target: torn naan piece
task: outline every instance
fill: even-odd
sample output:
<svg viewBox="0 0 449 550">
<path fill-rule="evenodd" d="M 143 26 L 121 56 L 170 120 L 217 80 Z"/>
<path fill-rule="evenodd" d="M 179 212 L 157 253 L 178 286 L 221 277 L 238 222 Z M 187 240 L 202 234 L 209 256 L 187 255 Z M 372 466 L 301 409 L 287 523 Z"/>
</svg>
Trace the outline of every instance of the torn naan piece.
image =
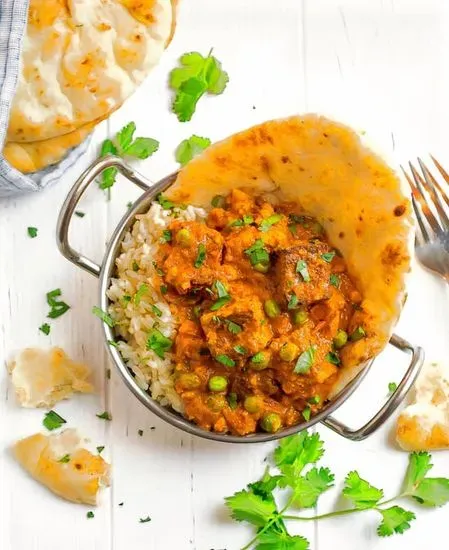
<svg viewBox="0 0 449 550">
<path fill-rule="evenodd" d="M 74 392 L 89 393 L 93 392 L 93 387 L 89 380 L 91 371 L 86 365 L 72 361 L 60 347 L 47 350 L 36 348 L 26 348 L 7 366 L 11 375 L 11 379 L 19 404 L 26 408 L 41 407 L 51 407 L 56 403 L 71 396 Z"/>
<path fill-rule="evenodd" d="M 94 455 L 82 446 L 82 441 L 75 429 L 67 429 L 60 433 L 48 435 L 34 434 L 15 443 L 12 449 L 15 458 L 26 471 L 37 481 L 59 496 L 72 502 L 93 505 L 98 505 L 98 495 L 100 488 L 110 486 L 110 465 L 99 455 Z"/>
<path fill-rule="evenodd" d="M 445 449 L 449 447 L 449 365 L 435 362 L 425 365 L 413 389 L 412 403 L 404 409 L 398 418 L 396 430 L 396 438 L 398 443 L 404 450 L 411 451 Z"/>
</svg>

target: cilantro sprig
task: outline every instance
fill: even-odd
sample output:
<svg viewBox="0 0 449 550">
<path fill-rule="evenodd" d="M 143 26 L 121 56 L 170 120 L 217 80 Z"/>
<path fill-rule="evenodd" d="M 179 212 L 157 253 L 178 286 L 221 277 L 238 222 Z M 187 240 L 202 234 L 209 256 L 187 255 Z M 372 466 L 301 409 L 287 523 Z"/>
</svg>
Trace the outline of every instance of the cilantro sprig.
<svg viewBox="0 0 449 550">
<path fill-rule="evenodd" d="M 212 55 L 212 49 L 206 57 L 197 52 L 192 52 L 181 55 L 180 62 L 181 67 L 176 68 L 171 71 L 169 79 L 170 87 L 176 92 L 172 106 L 172 110 L 177 116 L 180 122 L 190 121 L 196 109 L 196 106 L 200 98 L 207 93 L 215 95 L 221 94 L 225 89 L 229 79 L 228 74 L 222 70 L 221 63 Z"/>
<path fill-rule="evenodd" d="M 112 140 L 107 138 L 102 144 L 100 152 L 100 158 L 109 155 L 117 155 L 123 157 L 146 159 L 158 150 L 159 146 L 159 142 L 153 138 L 139 137 L 134 138 L 136 127 L 135 122 L 130 122 L 121 129 Z M 110 188 L 114 185 L 118 171 L 116 167 L 111 167 L 104 170 L 100 176 L 99 185 L 100 189 L 106 190 L 110 193 Z"/>
<path fill-rule="evenodd" d="M 255 536 L 242 550 L 254 549 L 259 550 L 309 550 L 309 541 L 300 535 L 291 535 L 288 531 L 288 521 L 313 521 L 357 513 L 370 510 L 379 514 L 380 522 L 377 528 L 378 536 L 383 537 L 404 533 L 415 518 L 415 514 L 393 502 L 402 499 L 410 498 L 427 507 L 441 506 L 449 502 L 449 479 L 426 477 L 432 466 L 431 457 L 427 452 L 413 453 L 409 455 L 409 463 L 405 476 L 402 491 L 395 497 L 384 500 L 384 491 L 372 485 L 361 477 L 358 472 L 352 471 L 346 476 L 342 492 L 342 496 L 352 503 L 352 507 L 319 515 L 290 515 L 290 509 L 309 509 L 315 507 L 320 496 L 334 485 L 334 475 L 327 467 L 319 467 L 315 464 L 321 459 L 324 453 L 323 443 L 318 434 L 311 434 L 304 431 L 299 434 L 282 439 L 274 454 L 275 471 L 270 472 L 268 467 L 260 481 L 250 484 L 244 489 L 224 499 L 233 519 L 251 524 L 256 530 Z M 281 508 L 280 502 L 286 503 Z"/>
</svg>

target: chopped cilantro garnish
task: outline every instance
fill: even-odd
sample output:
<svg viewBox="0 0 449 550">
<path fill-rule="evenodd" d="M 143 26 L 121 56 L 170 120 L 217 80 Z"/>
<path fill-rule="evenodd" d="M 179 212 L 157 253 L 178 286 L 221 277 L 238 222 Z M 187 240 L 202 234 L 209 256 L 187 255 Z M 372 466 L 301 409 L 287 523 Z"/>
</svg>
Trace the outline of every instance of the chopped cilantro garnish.
<svg viewBox="0 0 449 550">
<path fill-rule="evenodd" d="M 242 355 L 246 355 L 247 354 L 247 350 L 244 346 L 240 345 L 236 345 L 233 349 L 238 353 Z"/>
<path fill-rule="evenodd" d="M 213 303 L 209 309 L 212 311 L 216 311 L 222 307 L 226 304 L 231 300 L 231 297 L 228 295 L 221 298 L 220 298 Z"/>
<path fill-rule="evenodd" d="M 110 327 L 112 328 L 113 327 L 115 323 L 111 316 L 105 312 L 100 308 L 96 306 L 94 306 L 92 310 L 92 313 L 102 320 L 105 323 Z"/>
<path fill-rule="evenodd" d="M 45 416 L 43 420 L 43 425 L 50 431 L 52 431 L 59 428 L 64 424 L 66 423 L 66 420 L 62 418 L 59 414 L 52 410 L 49 411 L 49 412 L 45 414 Z"/>
<path fill-rule="evenodd" d="M 105 411 L 104 412 L 100 414 L 96 414 L 96 416 L 100 419 L 106 420 L 107 421 L 111 421 L 112 419 L 112 417 L 109 412 Z"/>
<path fill-rule="evenodd" d="M 194 267 L 196 268 L 200 268 L 204 263 L 206 259 L 206 247 L 204 243 L 199 243 L 198 248 L 197 255 L 194 263 Z"/>
<path fill-rule="evenodd" d="M 235 361 L 226 355 L 224 354 L 220 354 L 215 357 L 216 361 L 217 361 L 222 364 L 229 367 L 234 367 L 235 365 Z"/>
<path fill-rule="evenodd" d="M 323 253 L 321 256 L 321 257 L 324 261 L 328 263 L 332 262 L 333 258 L 335 257 L 336 253 L 337 252 L 333 251 L 331 252 Z"/>
<path fill-rule="evenodd" d="M 232 393 L 229 393 L 226 399 L 227 399 L 228 404 L 231 409 L 231 410 L 235 410 L 237 408 L 238 404 L 237 399 L 237 394 L 234 392 L 230 392 Z"/>
<path fill-rule="evenodd" d="M 311 279 L 309 273 L 308 269 L 307 264 L 304 260 L 298 260 L 297 264 L 296 265 L 296 272 L 300 274 L 305 282 L 310 282 Z"/>
<path fill-rule="evenodd" d="M 137 272 L 139 269 L 139 267 L 138 263 L 134 260 L 133 259 L 132 266 L 133 271 Z"/>
<path fill-rule="evenodd" d="M 217 208 L 224 208 L 226 204 L 226 200 L 224 196 L 222 195 L 216 195 L 212 198 L 211 203 L 212 207 Z"/>
<path fill-rule="evenodd" d="M 296 295 L 294 294 L 292 294 L 289 299 L 288 304 L 288 308 L 289 310 L 294 309 L 298 306 L 298 299 Z"/>
<path fill-rule="evenodd" d="M 110 167 L 104 170 L 103 170 L 100 176 L 99 187 L 104 190 L 108 190 L 114 185 L 115 181 L 118 171 L 116 167 Z M 103 157 L 109 155 L 117 155 L 118 151 L 112 140 L 106 139 L 102 144 L 99 157 Z"/>
<path fill-rule="evenodd" d="M 308 373 L 314 363 L 316 351 L 316 346 L 312 345 L 299 356 L 294 369 L 294 372 L 298 374 L 304 374 Z"/>
<path fill-rule="evenodd" d="M 52 318 L 57 318 L 62 315 L 70 309 L 70 306 L 64 302 L 56 299 L 57 297 L 61 296 L 61 289 L 56 289 L 46 294 L 47 302 L 51 309 L 47 316 L 47 317 Z"/>
<path fill-rule="evenodd" d="M 229 294 L 225 286 L 221 281 L 217 280 L 216 282 L 215 280 L 214 286 L 217 293 L 218 298 L 222 298 L 226 296 L 229 296 Z"/>
<path fill-rule="evenodd" d="M 152 264 L 158 276 L 163 277 L 164 275 L 164 271 L 160 268 L 159 267 L 155 261 L 153 261 Z"/>
<path fill-rule="evenodd" d="M 282 219 L 282 215 L 280 214 L 274 214 L 270 216 L 262 220 L 262 221 L 259 226 L 259 230 L 263 232 L 264 232 L 268 231 L 271 227 L 271 226 L 276 224 L 277 223 Z"/>
<path fill-rule="evenodd" d="M 252 362 L 257 364 L 263 362 L 265 358 L 263 352 L 259 352 L 255 354 L 251 359 Z"/>
<path fill-rule="evenodd" d="M 173 344 L 172 340 L 166 336 L 156 328 L 152 328 L 149 333 L 146 346 L 148 350 L 152 350 L 158 357 L 164 359 L 165 353 L 169 351 Z"/>
<path fill-rule="evenodd" d="M 163 295 L 167 294 L 168 290 L 168 287 L 165 285 L 161 285 L 160 287 L 160 291 L 162 295 Z"/>
<path fill-rule="evenodd" d="M 98 454 L 101 454 L 105 447 L 103 446 L 98 446 L 96 447 Z"/>
<path fill-rule="evenodd" d="M 88 511 L 86 515 L 88 519 L 94 518 L 94 513 L 92 511 Z"/>
<path fill-rule="evenodd" d="M 130 200 L 130 202 L 128 202 L 126 206 L 127 206 L 128 210 L 129 209 L 133 206 L 133 204 Z"/>
<path fill-rule="evenodd" d="M 39 327 L 39 330 L 45 334 L 45 335 L 49 335 L 51 328 L 49 324 L 47 323 L 45 323 Z"/>
<path fill-rule="evenodd" d="M 366 333 L 362 326 L 358 326 L 352 333 L 349 338 L 350 340 L 354 342 L 359 340 L 366 336 Z"/>
<path fill-rule="evenodd" d="M 182 167 L 204 150 L 211 144 L 211 140 L 209 138 L 201 137 L 193 134 L 190 138 L 184 140 L 180 143 L 176 149 L 175 154 L 176 161 L 180 163 Z"/>
<path fill-rule="evenodd" d="M 227 328 L 230 333 L 234 335 L 236 335 L 243 331 L 242 330 L 242 326 L 230 320 L 227 320 L 226 323 Z"/>
<path fill-rule="evenodd" d="M 390 382 L 388 385 L 388 391 L 391 393 L 395 392 L 397 388 L 397 383 L 394 382 Z"/>
<path fill-rule="evenodd" d="M 81 211 L 75 211 L 75 215 L 78 217 L 83 218 L 85 215 L 85 213 Z"/>
<path fill-rule="evenodd" d="M 134 296 L 134 303 L 135 305 L 139 305 L 143 296 L 148 292 L 148 286 L 145 284 L 141 284 L 137 290 L 136 294 Z"/>
<path fill-rule="evenodd" d="M 242 215 L 244 216 L 240 219 L 235 220 L 229 224 L 229 227 L 243 227 L 243 226 L 252 224 L 254 222 L 254 218 L 250 215 Z"/>
<path fill-rule="evenodd" d="M 162 316 L 162 312 L 155 304 L 151 305 L 152 312 L 158 317 L 160 317 Z"/>
<path fill-rule="evenodd" d="M 171 242 L 172 238 L 172 234 L 171 230 L 163 230 L 162 233 L 161 237 L 161 241 L 162 243 L 166 243 Z"/>
<path fill-rule="evenodd" d="M 129 303 L 131 300 L 132 299 L 130 295 L 123 295 L 122 299 L 125 304 Z"/>
<path fill-rule="evenodd" d="M 337 352 L 332 351 L 328 353 L 327 352 L 325 359 L 330 363 L 335 365 L 339 365 L 341 362 L 339 355 Z"/>
<path fill-rule="evenodd" d="M 70 456 L 69 454 L 65 454 L 65 455 L 61 457 L 58 461 L 58 462 L 62 463 L 66 463 L 70 462 Z"/>
<path fill-rule="evenodd" d="M 141 523 L 146 523 L 151 521 L 151 519 L 148 515 L 146 518 L 140 518 L 139 521 Z"/>
<path fill-rule="evenodd" d="M 156 200 L 161 206 L 164 209 L 168 210 L 173 209 L 176 205 L 162 194 L 163 193 L 161 193 L 157 195 Z"/>
<path fill-rule="evenodd" d="M 34 238 L 37 237 L 38 229 L 35 227 L 28 227 L 27 230 L 28 234 L 30 238 Z"/>
<path fill-rule="evenodd" d="M 302 414 L 303 418 L 307 421 L 309 421 L 311 417 L 311 410 L 310 406 L 307 406 L 302 412 Z"/>
<path fill-rule="evenodd" d="M 261 239 L 257 239 L 252 246 L 244 251 L 247 256 L 248 254 L 250 261 L 251 265 L 264 264 L 268 264 L 270 260 L 269 252 L 265 247 L 263 242 Z"/>
<path fill-rule="evenodd" d="M 177 116 L 179 121 L 184 122 L 188 121 L 192 118 L 199 100 L 206 93 L 218 95 L 222 93 L 227 85 L 228 79 L 227 73 L 222 70 L 221 64 L 216 58 L 211 55 L 212 49 L 208 56 L 204 58 L 199 52 L 193 52 L 187 53 L 181 56 L 180 61 L 181 66 L 172 70 L 170 74 L 170 86 L 176 93 L 172 106 L 172 110 Z"/>
<path fill-rule="evenodd" d="M 308 402 L 311 404 L 318 404 L 322 401 L 321 400 L 320 396 L 316 395 L 309 399 L 308 398 Z"/>
<path fill-rule="evenodd" d="M 340 277 L 336 274 L 331 274 L 329 280 L 330 284 L 337 288 L 341 287 L 340 286 Z"/>
<path fill-rule="evenodd" d="M 295 224 L 289 224 L 288 227 L 289 230 L 293 236 L 297 236 L 297 225 Z"/>
</svg>

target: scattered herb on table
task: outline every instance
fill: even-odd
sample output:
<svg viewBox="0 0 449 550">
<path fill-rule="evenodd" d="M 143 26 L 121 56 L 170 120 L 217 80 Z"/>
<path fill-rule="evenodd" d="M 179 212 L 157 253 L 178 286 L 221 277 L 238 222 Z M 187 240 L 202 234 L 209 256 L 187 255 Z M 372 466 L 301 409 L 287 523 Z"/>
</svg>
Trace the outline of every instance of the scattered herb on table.
<svg viewBox="0 0 449 550">
<path fill-rule="evenodd" d="M 172 347 L 173 343 L 171 339 L 165 336 L 156 328 L 152 328 L 149 333 L 147 341 L 147 349 L 154 351 L 155 354 L 163 360 L 165 356 L 165 353 L 169 351 Z"/>
<path fill-rule="evenodd" d="M 88 511 L 86 515 L 87 518 L 89 519 L 94 518 L 94 513 L 92 511 Z"/>
<path fill-rule="evenodd" d="M 151 521 L 151 519 L 148 515 L 146 518 L 141 518 L 139 519 L 139 523 L 146 523 Z"/>
<path fill-rule="evenodd" d="M 110 327 L 114 327 L 115 323 L 111 316 L 107 313 L 97 306 L 93 306 L 92 313 L 95 315 Z"/>
<path fill-rule="evenodd" d="M 133 206 L 133 203 L 132 202 L 128 202 L 126 206 L 127 206 L 128 210 L 129 209 Z"/>
<path fill-rule="evenodd" d="M 209 138 L 193 135 L 189 138 L 184 140 L 180 143 L 176 149 L 175 154 L 175 160 L 183 166 L 204 150 L 211 144 L 211 140 Z"/>
<path fill-rule="evenodd" d="M 44 427 L 48 429 L 50 431 L 52 431 L 59 428 L 64 424 L 66 423 L 66 420 L 62 418 L 59 414 L 52 410 L 50 410 L 50 411 L 46 413 L 44 417 L 43 422 Z"/>
<path fill-rule="evenodd" d="M 212 49 L 206 58 L 199 53 L 195 52 L 186 53 L 180 57 L 180 66 L 171 71 L 169 79 L 170 86 L 176 93 L 173 101 L 172 108 L 173 112 L 177 115 L 179 122 L 185 122 L 191 120 L 199 100 L 206 93 L 217 95 L 221 94 L 225 89 L 229 79 L 228 74 L 222 70 L 221 63 L 212 55 Z"/>
<path fill-rule="evenodd" d="M 260 550 L 309 550 L 309 540 L 299 535 L 290 535 L 288 531 L 288 521 L 316 521 L 328 518 L 364 512 L 370 510 L 380 515 L 380 522 L 377 529 L 378 536 L 386 537 L 396 533 L 401 534 L 410 528 L 410 522 L 416 518 L 414 513 L 392 502 L 406 498 L 412 499 L 425 507 L 434 507 L 441 506 L 449 502 L 449 479 L 425 477 L 432 467 L 430 454 L 426 452 L 412 453 L 409 457 L 409 462 L 401 492 L 394 497 L 384 500 L 384 492 L 360 477 L 357 471 L 350 472 L 345 479 L 342 496 L 351 502 L 352 507 L 315 516 L 291 515 L 290 508 L 306 509 L 315 507 L 320 496 L 334 485 L 334 475 L 328 468 L 315 466 L 324 454 L 324 445 L 317 433 L 312 434 L 305 431 L 298 434 L 282 439 L 274 452 L 274 461 L 277 471 L 273 472 L 268 467 L 260 480 L 250 484 L 244 489 L 224 499 L 233 519 L 250 524 L 256 529 L 255 537 L 241 550 L 255 549 Z M 286 504 L 281 506 L 279 501 Z M 282 499 L 277 498 L 280 493 Z"/>
<path fill-rule="evenodd" d="M 98 454 L 101 454 L 105 447 L 103 446 L 98 446 L 96 447 Z"/>
<path fill-rule="evenodd" d="M 394 393 L 396 390 L 398 386 L 397 387 L 397 383 L 393 382 L 390 382 L 388 385 L 388 389 L 389 393 Z"/>
<path fill-rule="evenodd" d="M 112 417 L 110 413 L 106 411 L 104 411 L 104 412 L 100 414 L 96 414 L 96 416 L 100 419 L 106 420 L 107 421 L 111 421 L 112 419 Z"/>
<path fill-rule="evenodd" d="M 118 132 L 113 140 L 107 139 L 103 142 L 100 152 L 100 158 L 109 155 L 117 155 L 123 157 L 129 157 L 141 159 L 146 159 L 159 149 L 159 142 L 152 138 L 138 137 L 134 138 L 134 134 L 136 130 L 136 126 L 135 122 L 131 122 L 126 125 Z M 109 167 L 102 172 L 100 177 L 99 186 L 101 189 L 110 191 L 110 188 L 114 185 L 118 171 L 116 167 Z"/>
<path fill-rule="evenodd" d="M 78 217 L 83 218 L 85 215 L 85 213 L 81 211 L 75 211 L 75 215 Z"/>
<path fill-rule="evenodd" d="M 70 456 L 69 454 L 65 454 L 65 455 L 61 457 L 58 461 L 58 462 L 62 463 L 66 463 L 70 462 Z"/>
<path fill-rule="evenodd" d="M 123 506 L 124 502 L 122 502 L 117 505 L 119 506 Z"/>
<path fill-rule="evenodd" d="M 47 317 L 52 318 L 57 318 L 62 315 L 70 309 L 69 305 L 63 301 L 57 300 L 57 298 L 61 296 L 61 289 L 56 289 L 46 294 L 47 302 L 51 309 L 47 316 Z"/>
<path fill-rule="evenodd" d="M 38 231 L 39 230 L 35 227 L 28 227 L 27 230 L 27 232 L 30 238 L 34 238 L 37 237 Z"/>
<path fill-rule="evenodd" d="M 51 328 L 49 324 L 47 323 L 43 323 L 39 328 L 39 330 L 45 334 L 45 335 L 49 335 Z"/>
</svg>

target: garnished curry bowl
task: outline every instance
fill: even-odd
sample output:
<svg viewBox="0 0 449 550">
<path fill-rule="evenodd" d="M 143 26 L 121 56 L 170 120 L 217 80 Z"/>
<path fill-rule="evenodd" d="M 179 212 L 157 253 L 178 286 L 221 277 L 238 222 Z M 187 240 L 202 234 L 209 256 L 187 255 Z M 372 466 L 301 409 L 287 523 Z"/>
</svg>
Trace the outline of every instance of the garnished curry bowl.
<svg viewBox="0 0 449 550">
<path fill-rule="evenodd" d="M 216 144 L 181 170 L 153 185 L 115 157 L 98 160 L 79 178 L 64 204 L 58 223 L 58 244 L 63 254 L 77 265 L 100 278 L 100 303 L 116 323 L 103 323 L 109 351 L 128 387 L 149 409 L 174 426 L 201 437 L 227 442 L 253 442 L 277 439 L 321 422 L 348 438 L 358 440 L 372 433 L 395 409 L 413 384 L 422 363 L 424 353 L 391 333 L 403 306 L 413 232 L 409 202 L 396 175 L 383 161 L 363 145 L 354 131 L 321 117 L 308 115 L 262 124 Z M 101 171 L 112 165 L 145 191 L 114 232 L 101 268 L 73 250 L 67 242 L 68 226 L 80 196 Z M 388 341 L 412 355 L 411 364 L 395 392 L 367 425 L 353 431 L 329 416 L 354 391 Z"/>
</svg>

